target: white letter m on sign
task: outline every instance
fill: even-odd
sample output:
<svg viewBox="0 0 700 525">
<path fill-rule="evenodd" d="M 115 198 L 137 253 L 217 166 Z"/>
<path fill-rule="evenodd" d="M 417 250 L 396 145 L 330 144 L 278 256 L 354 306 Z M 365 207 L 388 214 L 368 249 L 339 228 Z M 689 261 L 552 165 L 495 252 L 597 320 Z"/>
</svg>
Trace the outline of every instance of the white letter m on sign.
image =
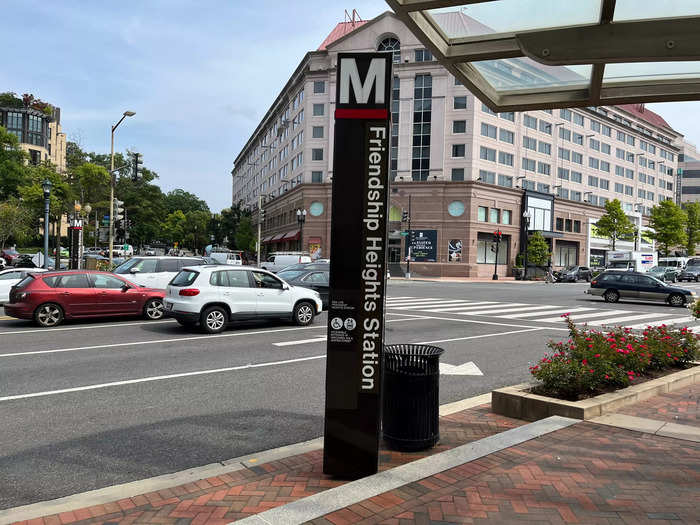
<svg viewBox="0 0 700 525">
<path fill-rule="evenodd" d="M 350 103 L 349 89 L 351 83 L 356 100 L 358 104 L 367 104 L 371 91 L 372 85 L 376 83 L 375 96 L 374 104 L 383 104 L 385 91 L 385 69 L 386 61 L 382 58 L 376 58 L 371 60 L 367 75 L 363 83 L 360 78 L 355 58 L 341 58 L 341 65 L 340 88 L 340 104 L 346 104 Z"/>
</svg>

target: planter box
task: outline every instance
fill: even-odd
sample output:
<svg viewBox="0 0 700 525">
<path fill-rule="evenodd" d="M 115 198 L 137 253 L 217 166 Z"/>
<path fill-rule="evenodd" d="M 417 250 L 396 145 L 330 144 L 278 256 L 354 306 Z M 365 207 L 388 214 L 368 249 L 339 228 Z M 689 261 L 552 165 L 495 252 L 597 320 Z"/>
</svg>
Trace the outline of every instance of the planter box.
<svg viewBox="0 0 700 525">
<path fill-rule="evenodd" d="M 530 393 L 529 389 L 535 384 L 527 383 L 499 389 L 493 391 L 491 404 L 493 413 L 523 420 L 534 421 L 555 415 L 577 419 L 586 420 L 617 411 L 620 407 L 647 399 L 654 396 L 676 390 L 695 383 L 700 383 L 700 365 L 676 372 L 613 392 L 578 401 L 567 401 Z"/>
</svg>

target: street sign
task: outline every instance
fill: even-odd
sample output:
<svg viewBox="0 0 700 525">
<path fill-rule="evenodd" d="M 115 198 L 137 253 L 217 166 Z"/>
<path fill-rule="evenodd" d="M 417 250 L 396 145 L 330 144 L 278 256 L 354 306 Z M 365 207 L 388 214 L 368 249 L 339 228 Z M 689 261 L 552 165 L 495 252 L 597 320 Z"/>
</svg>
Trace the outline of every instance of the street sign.
<svg viewBox="0 0 700 525">
<path fill-rule="evenodd" d="M 401 231 L 400 234 L 402 236 L 408 236 L 409 234 L 409 232 L 405 231 Z"/>
<path fill-rule="evenodd" d="M 380 429 L 383 339 L 384 335 L 385 268 L 389 157 L 389 113 L 392 79 L 392 55 L 388 53 L 339 53 L 338 58 L 336 97 L 332 201 L 330 295 L 328 326 L 323 470 L 325 474 L 346 478 L 363 477 L 377 472 Z"/>
</svg>

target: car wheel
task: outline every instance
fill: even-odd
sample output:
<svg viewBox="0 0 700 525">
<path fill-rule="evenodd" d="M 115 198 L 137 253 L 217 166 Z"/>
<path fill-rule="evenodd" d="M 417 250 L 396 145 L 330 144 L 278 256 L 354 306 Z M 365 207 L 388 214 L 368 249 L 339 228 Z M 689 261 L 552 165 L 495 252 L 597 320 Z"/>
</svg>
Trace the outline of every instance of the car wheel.
<svg viewBox="0 0 700 525">
<path fill-rule="evenodd" d="M 685 305 L 685 297 L 681 294 L 673 294 L 669 296 L 668 301 L 671 306 L 675 306 L 676 307 Z"/>
<path fill-rule="evenodd" d="M 695 280 L 696 282 L 700 282 L 700 275 L 698 276 L 696 276 Z"/>
<path fill-rule="evenodd" d="M 307 302 L 299 302 L 294 308 L 293 317 L 296 324 L 300 326 L 305 326 L 309 325 L 313 321 L 315 313 L 314 307 L 311 303 Z"/>
<path fill-rule="evenodd" d="M 164 312 L 164 305 L 162 299 L 151 299 L 145 304 L 144 309 L 144 313 L 145 317 L 149 320 L 159 320 L 163 318 Z"/>
<path fill-rule="evenodd" d="M 604 301 L 614 303 L 618 301 L 620 297 L 619 293 L 615 290 L 607 290 L 603 295 Z"/>
<path fill-rule="evenodd" d="M 224 308 L 217 306 L 213 306 L 205 309 L 201 316 L 201 327 L 204 332 L 212 334 L 222 332 L 226 326 L 227 318 L 227 313 Z"/>
<path fill-rule="evenodd" d="M 35 322 L 40 326 L 50 328 L 58 325 L 64 320 L 64 314 L 63 310 L 59 305 L 52 303 L 46 303 L 41 305 L 35 310 L 34 315 Z"/>
</svg>

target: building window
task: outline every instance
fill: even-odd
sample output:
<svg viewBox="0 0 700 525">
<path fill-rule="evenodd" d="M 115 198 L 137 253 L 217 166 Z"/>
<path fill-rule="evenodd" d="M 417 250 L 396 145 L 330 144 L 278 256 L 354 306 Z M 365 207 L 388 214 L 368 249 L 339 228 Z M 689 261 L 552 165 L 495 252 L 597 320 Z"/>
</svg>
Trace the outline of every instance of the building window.
<svg viewBox="0 0 700 525">
<path fill-rule="evenodd" d="M 610 145 L 605 143 L 601 143 L 601 151 L 602 153 L 610 155 L 611 153 L 611 147 Z"/>
<path fill-rule="evenodd" d="M 577 113 L 573 113 L 573 123 L 580 126 L 584 126 L 584 119 L 583 115 Z"/>
<path fill-rule="evenodd" d="M 534 151 L 537 149 L 537 143 L 536 139 L 530 137 L 524 136 L 523 139 L 523 147 Z"/>
<path fill-rule="evenodd" d="M 313 116 L 323 116 L 325 112 L 325 105 L 323 104 L 313 104 Z"/>
<path fill-rule="evenodd" d="M 500 186 L 512 188 L 513 186 L 513 177 L 500 174 L 498 176 L 498 185 Z"/>
<path fill-rule="evenodd" d="M 501 224 L 508 225 L 510 225 L 512 220 L 512 211 L 510 210 L 502 210 L 501 215 Z"/>
<path fill-rule="evenodd" d="M 583 163 L 583 155 L 580 153 L 574 151 L 573 153 L 572 151 L 572 162 L 582 165 Z"/>
<path fill-rule="evenodd" d="M 500 215 L 500 210 L 496 208 L 490 208 L 489 211 L 489 222 L 498 224 L 499 223 Z"/>
<path fill-rule="evenodd" d="M 564 188 L 557 188 L 557 194 L 559 198 L 568 199 L 569 197 L 569 190 Z"/>
<path fill-rule="evenodd" d="M 400 81 L 399 77 L 395 76 L 393 78 L 392 91 L 391 114 L 391 141 L 390 164 L 391 181 L 395 179 L 398 171 L 398 151 L 399 129 L 399 114 L 400 92 Z"/>
<path fill-rule="evenodd" d="M 312 138 L 323 138 L 324 136 L 324 130 L 323 126 L 313 126 L 312 129 Z"/>
<path fill-rule="evenodd" d="M 579 191 L 570 190 L 570 199 L 576 201 L 581 201 L 581 192 Z"/>
<path fill-rule="evenodd" d="M 556 221 L 556 227 L 555 225 L 556 230 L 561 231 L 563 231 L 564 227 L 564 219 L 560 217 L 557 217 L 555 223 Z"/>
<path fill-rule="evenodd" d="M 493 244 L 493 234 L 485 233 L 478 233 L 477 238 L 477 264 L 489 264 L 493 265 L 496 261 L 496 255 L 495 250 L 492 250 Z M 508 260 L 508 252 L 509 242 L 502 242 L 499 248 L 497 264 L 507 264 Z"/>
<path fill-rule="evenodd" d="M 432 61 L 433 57 L 430 51 L 426 49 L 416 49 L 415 52 L 415 61 L 417 62 L 421 62 Z"/>
<path fill-rule="evenodd" d="M 544 133 L 551 135 L 552 133 L 552 124 L 544 120 L 540 120 L 539 125 L 539 130 Z"/>
<path fill-rule="evenodd" d="M 457 110 L 458 109 L 466 109 L 467 107 L 467 97 L 465 96 L 455 96 L 453 102 L 453 109 Z"/>
<path fill-rule="evenodd" d="M 378 51 L 383 52 L 392 52 L 392 63 L 401 63 L 400 44 L 398 38 L 389 37 L 381 41 L 378 47 Z"/>
<path fill-rule="evenodd" d="M 504 113 L 499 113 L 499 118 L 505 119 L 510 121 L 513 122 L 515 121 L 515 116 L 514 112 L 502 112 Z"/>
<path fill-rule="evenodd" d="M 557 243 L 554 263 L 556 266 L 567 267 L 576 265 L 577 263 L 578 250 L 576 245 L 571 244 Z"/>
<path fill-rule="evenodd" d="M 558 178 L 564 180 L 569 180 L 569 175 L 570 173 L 568 169 L 563 168 L 559 167 L 558 170 Z"/>
<path fill-rule="evenodd" d="M 606 136 L 611 137 L 612 133 L 611 132 L 611 127 L 608 126 L 603 124 L 601 129 L 601 133 Z"/>
<path fill-rule="evenodd" d="M 541 193 L 550 193 L 550 185 L 542 183 L 537 183 L 537 191 Z"/>
<path fill-rule="evenodd" d="M 576 233 L 580 233 L 581 231 L 581 222 L 577 220 L 574 220 L 573 223 L 573 232 Z"/>
<path fill-rule="evenodd" d="M 494 162 L 496 162 L 496 150 L 494 149 L 481 146 L 480 149 L 480 159 L 489 161 Z M 454 150 L 453 148 L 453 152 L 454 154 Z"/>
<path fill-rule="evenodd" d="M 430 74 L 420 74 L 415 76 L 414 95 L 414 109 L 413 118 L 414 126 L 412 156 L 412 180 L 427 180 L 430 166 L 430 125 L 432 113 L 432 78 Z"/>
<path fill-rule="evenodd" d="M 24 141 L 22 134 L 23 128 L 23 124 L 22 113 L 14 112 L 7 112 L 7 122 L 6 126 L 8 131 L 16 136 L 20 143 Z"/>
<path fill-rule="evenodd" d="M 568 121 L 571 121 L 572 119 L 572 113 L 570 110 L 566 109 L 561 109 L 560 112 L 560 117 Z"/>
<path fill-rule="evenodd" d="M 312 149 L 312 160 L 315 161 L 319 161 L 323 160 L 323 149 L 319 148 L 316 148 Z"/>
<path fill-rule="evenodd" d="M 551 171 L 551 167 L 549 163 L 538 162 L 537 170 L 539 174 L 550 175 Z"/>
<path fill-rule="evenodd" d="M 451 171 L 451 180 L 454 181 L 464 181 L 464 168 L 453 168 Z"/>
<path fill-rule="evenodd" d="M 542 141 L 538 141 L 538 150 L 539 152 L 547 155 L 551 155 L 551 144 Z"/>
<path fill-rule="evenodd" d="M 479 180 L 490 184 L 495 184 L 495 178 L 496 174 L 493 172 L 484 170 L 480 170 L 479 173 Z"/>
<path fill-rule="evenodd" d="M 584 139 L 583 135 L 579 134 L 580 133 L 573 132 L 572 142 L 579 145 L 583 145 L 584 143 Z"/>
<path fill-rule="evenodd" d="M 593 187 L 598 187 L 599 185 L 599 181 L 598 177 L 593 176 L 589 176 L 588 179 L 588 186 Z"/>
<path fill-rule="evenodd" d="M 452 157 L 455 158 L 463 158 L 465 155 L 465 145 L 463 144 L 453 144 L 452 147 Z"/>
<path fill-rule="evenodd" d="M 512 144 L 514 144 L 514 133 L 510 131 L 500 127 L 499 132 L 499 140 Z"/>
<path fill-rule="evenodd" d="M 623 193 L 624 191 L 624 185 L 620 183 L 615 183 L 614 187 L 614 191 L 618 193 Z"/>
<path fill-rule="evenodd" d="M 536 161 L 532 159 L 523 158 L 522 161 L 522 169 L 529 171 L 533 171 L 533 173 L 536 169 Z"/>
<path fill-rule="evenodd" d="M 312 171 L 312 183 L 322 183 L 323 181 L 323 173 L 320 171 Z"/>
<path fill-rule="evenodd" d="M 559 147 L 558 150 L 558 155 L 560 159 L 566 160 L 570 160 L 571 156 L 571 150 L 564 148 Z"/>
<path fill-rule="evenodd" d="M 466 132 L 466 121 L 462 120 L 457 120 L 459 121 L 453 121 L 453 133 L 457 134 L 461 134 Z"/>
<path fill-rule="evenodd" d="M 528 115 L 524 115 L 523 120 L 525 127 L 530 128 L 536 130 L 537 128 L 537 119 Z"/>
<path fill-rule="evenodd" d="M 315 94 L 321 94 L 325 93 L 325 81 L 314 81 L 313 88 L 314 95 Z"/>
<path fill-rule="evenodd" d="M 534 181 L 530 181 L 526 179 L 522 181 L 522 189 L 526 190 L 530 190 L 534 191 L 536 186 L 535 185 Z"/>
<path fill-rule="evenodd" d="M 41 162 L 41 152 L 37 150 L 31 149 L 29 149 L 30 156 L 30 160 L 31 164 L 36 165 L 40 164 Z"/>
<path fill-rule="evenodd" d="M 599 133 L 601 129 L 601 123 L 592 119 L 590 121 L 590 129 L 594 131 Z"/>
<path fill-rule="evenodd" d="M 487 208 L 485 207 L 479 206 L 478 209 L 478 218 L 477 216 L 478 221 L 482 222 L 486 222 L 487 212 Z"/>
<path fill-rule="evenodd" d="M 578 183 L 582 183 L 582 173 L 571 170 L 571 181 L 574 182 Z"/>
<path fill-rule="evenodd" d="M 498 162 L 505 165 L 509 166 L 513 166 L 514 162 L 514 155 L 506 152 L 500 151 L 498 153 Z"/>
<path fill-rule="evenodd" d="M 571 130 L 570 130 L 563 127 L 559 128 L 559 137 L 564 140 L 571 141 Z"/>
<path fill-rule="evenodd" d="M 495 112 L 485 104 L 483 102 L 482 105 L 482 111 L 488 114 L 496 116 L 498 114 Z"/>
<path fill-rule="evenodd" d="M 606 179 L 600 178 L 599 183 L 600 181 L 600 188 L 605 190 L 609 190 L 609 181 Z"/>
<path fill-rule="evenodd" d="M 495 139 L 497 135 L 497 127 L 492 125 L 487 124 L 482 122 L 481 125 L 481 135 L 487 137 Z"/>
</svg>

